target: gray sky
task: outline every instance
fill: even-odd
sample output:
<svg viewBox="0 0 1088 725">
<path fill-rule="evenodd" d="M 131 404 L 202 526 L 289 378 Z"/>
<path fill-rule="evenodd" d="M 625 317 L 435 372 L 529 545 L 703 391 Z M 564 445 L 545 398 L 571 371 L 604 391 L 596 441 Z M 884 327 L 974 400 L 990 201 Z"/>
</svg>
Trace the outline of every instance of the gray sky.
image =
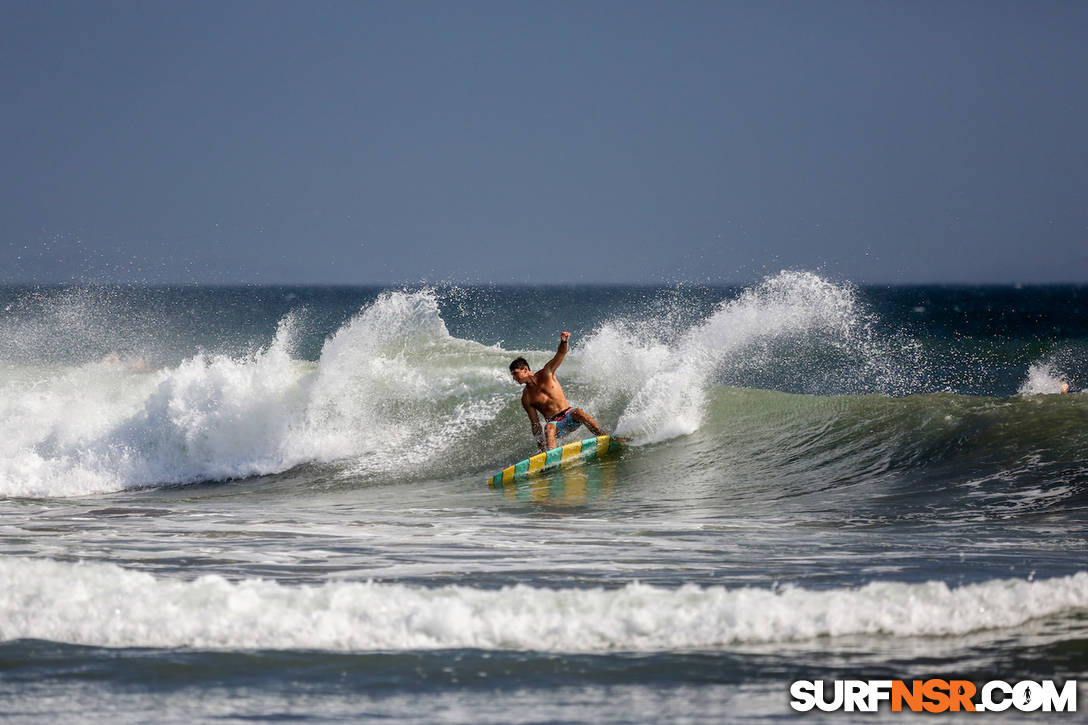
<svg viewBox="0 0 1088 725">
<path fill-rule="evenodd" d="M 785 267 L 811 269 L 854 282 L 1088 282 L 1088 2 L 776 1 L 736 2 L 440 2 L 0 0 L 0 282 L 67 281 L 375 283 L 400 281 L 535 282 L 742 282 Z"/>
</svg>

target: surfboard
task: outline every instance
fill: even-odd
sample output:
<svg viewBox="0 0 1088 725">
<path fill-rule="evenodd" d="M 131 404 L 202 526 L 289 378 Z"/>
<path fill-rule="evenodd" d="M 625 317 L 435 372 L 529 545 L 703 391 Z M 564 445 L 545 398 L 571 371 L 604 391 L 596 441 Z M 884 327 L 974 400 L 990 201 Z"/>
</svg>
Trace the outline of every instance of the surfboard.
<svg viewBox="0 0 1088 725">
<path fill-rule="evenodd" d="M 620 441 L 612 439 L 609 434 L 574 442 L 554 448 L 511 465 L 488 479 L 491 488 L 544 473 L 566 465 L 598 457 L 622 445 Z"/>
</svg>

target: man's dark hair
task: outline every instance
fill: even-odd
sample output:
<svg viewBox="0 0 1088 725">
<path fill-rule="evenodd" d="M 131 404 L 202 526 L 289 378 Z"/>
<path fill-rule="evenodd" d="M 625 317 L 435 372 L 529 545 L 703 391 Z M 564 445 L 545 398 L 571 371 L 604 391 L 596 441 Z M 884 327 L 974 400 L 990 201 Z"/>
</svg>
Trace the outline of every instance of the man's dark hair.
<svg viewBox="0 0 1088 725">
<path fill-rule="evenodd" d="M 522 357 L 518 357 L 510 363 L 509 368 L 511 372 L 517 369 L 522 367 L 529 368 L 529 365 L 526 359 Z"/>
</svg>

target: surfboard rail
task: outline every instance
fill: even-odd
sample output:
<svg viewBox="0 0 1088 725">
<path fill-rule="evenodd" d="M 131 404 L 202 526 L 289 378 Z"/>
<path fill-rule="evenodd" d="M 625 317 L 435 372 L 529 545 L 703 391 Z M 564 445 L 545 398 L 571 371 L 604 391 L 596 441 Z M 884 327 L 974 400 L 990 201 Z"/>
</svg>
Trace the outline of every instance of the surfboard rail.
<svg viewBox="0 0 1088 725">
<path fill-rule="evenodd" d="M 613 442 L 611 435 L 603 435 L 569 443 L 538 454 L 508 467 L 488 479 L 491 488 L 546 472 L 571 463 L 603 455 L 619 442 Z"/>
</svg>

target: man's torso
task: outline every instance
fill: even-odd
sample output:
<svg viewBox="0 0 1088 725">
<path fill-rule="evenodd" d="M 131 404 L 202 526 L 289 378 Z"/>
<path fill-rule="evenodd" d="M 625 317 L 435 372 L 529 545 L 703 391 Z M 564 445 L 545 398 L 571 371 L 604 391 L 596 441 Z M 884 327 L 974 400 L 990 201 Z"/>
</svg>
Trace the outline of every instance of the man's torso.
<svg viewBox="0 0 1088 725">
<path fill-rule="evenodd" d="M 523 393 L 523 400 L 543 415 L 546 420 L 562 412 L 570 406 L 557 379 L 552 375 L 543 375 L 537 372 L 536 377 L 537 385 L 527 384 Z"/>
</svg>

